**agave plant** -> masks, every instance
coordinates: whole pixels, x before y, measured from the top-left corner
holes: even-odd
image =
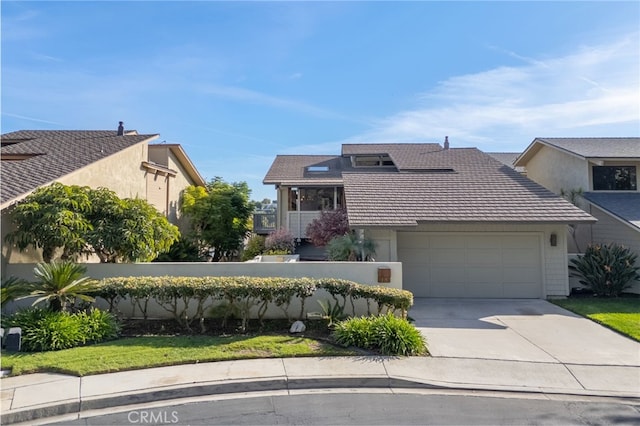
[[[66,311],[69,305],[73,306],[77,298],[86,302],[94,302],[95,299],[89,295],[89,294],[97,289],[98,282],[88,277],[84,276],[86,272],[86,267],[72,262],[60,262],[40,263],[34,269],[34,274],[37,280],[32,284],[33,288],[29,295],[24,297],[38,297],[33,304],[34,305],[44,302],[49,302],[49,308],[53,311]]]

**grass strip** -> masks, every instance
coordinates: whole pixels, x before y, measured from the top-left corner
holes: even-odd
[[[0,361],[1,369],[10,369],[12,375],[16,375],[40,372],[55,372],[78,376],[82,376],[121,371],[200,362],[263,358],[322,356],[344,356],[357,355],[354,351],[338,347],[326,342],[298,336],[274,335],[236,335],[223,337],[203,336],[150,336],[125,338],[93,345],[57,351],[29,353],[22,352],[16,353],[3,352]]]
[[[629,297],[617,298],[579,297],[578,298],[556,299],[550,301],[563,308],[588,318],[635,340],[640,342],[640,298]]]

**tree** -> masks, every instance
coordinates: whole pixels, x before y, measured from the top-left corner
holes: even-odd
[[[49,186],[39,188],[16,205],[11,213],[15,230],[7,235],[6,241],[14,244],[22,251],[33,245],[43,250],[43,259],[47,262],[51,261],[57,248],[62,248],[61,259],[72,259],[81,254],[90,252],[86,239],[87,233],[93,228],[86,215],[91,207],[88,188],[77,186],[66,186],[59,183],[55,183]]]
[[[349,233],[349,227],[346,209],[337,209],[335,210],[322,211],[320,217],[315,219],[307,226],[306,233],[307,236],[315,246],[322,247],[327,245],[332,239],[345,235]]]
[[[62,249],[61,260],[77,259],[81,255],[96,254],[104,264],[120,261],[149,261],[168,249],[179,236],[178,228],[169,223],[165,217],[146,201],[141,199],[121,199],[112,191],[105,188],[93,189],[88,187],[68,186],[58,183],[40,188],[17,204],[11,214],[16,229],[7,235],[6,240],[23,250],[32,245],[43,250],[43,258],[47,263],[52,260],[57,249]]]
[[[246,182],[234,183],[224,182],[220,177],[216,177],[204,187],[191,186],[186,189],[181,201],[180,210],[189,220],[194,239],[198,241],[203,251],[208,251],[212,261],[217,262],[225,258],[232,258],[241,247],[244,239],[248,235],[250,218],[253,210],[253,206],[249,199],[250,191]]]

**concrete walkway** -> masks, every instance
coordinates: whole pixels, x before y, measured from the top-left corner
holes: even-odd
[[[478,301],[462,310],[457,301],[441,301],[429,307],[431,300],[418,300],[410,314],[427,337],[433,356],[402,358],[376,356],[311,358],[265,359],[194,364],[82,377],[75,377],[57,374],[35,374],[1,379],[1,424],[28,422],[60,415],[85,416],[95,410],[183,398],[192,398],[212,395],[263,392],[293,393],[298,391],[316,389],[384,389],[399,390],[408,388],[482,390],[628,398],[632,398],[640,404],[640,344],[588,321],[575,327],[573,321],[579,318],[543,301],[525,306],[513,301],[510,308],[494,303]],[[567,348],[556,347],[548,335],[556,335],[570,346],[585,339],[592,354],[581,354]],[[527,320],[528,315],[535,318],[548,328],[547,335]],[[457,314],[459,322],[437,322]],[[514,309],[529,310],[513,318]],[[570,324],[576,335],[563,328]],[[570,323],[565,323],[555,316],[565,317]],[[552,313],[539,313],[551,309]]]

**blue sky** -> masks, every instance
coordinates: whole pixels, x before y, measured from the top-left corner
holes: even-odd
[[[25,2],[1,1],[1,133],[24,129],[116,129],[118,121],[142,133],[160,133],[159,141],[181,144],[206,180],[219,176],[228,181],[246,181],[252,190],[252,199],[275,198],[274,188],[261,183],[276,154],[338,154],[342,143],[369,142],[442,142],[447,135],[453,147],[477,147],[485,151],[522,151],[535,137],[584,136],[640,136],[640,2],[480,2],[206,2]]]

